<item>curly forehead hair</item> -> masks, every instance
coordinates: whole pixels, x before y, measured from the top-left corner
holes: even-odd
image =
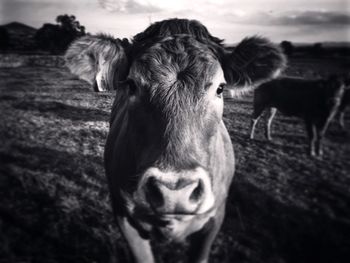
[[[138,86],[142,88],[147,95],[145,98],[157,109],[165,128],[164,135],[166,139],[168,152],[173,152],[172,156],[176,156],[176,150],[187,140],[191,127],[199,127],[204,116],[208,109],[206,101],[205,103],[207,85],[211,80],[219,66],[219,62],[215,56],[206,45],[199,42],[187,35],[178,35],[176,36],[168,37],[156,42],[142,52],[132,65],[129,77],[135,80]]]
[[[134,76],[141,79],[141,82],[150,88],[151,99],[160,100],[161,104],[172,102],[171,104],[176,103],[185,103],[187,100],[189,104],[198,101],[205,90],[206,83],[209,82],[219,64],[218,60],[211,50],[205,45],[197,41],[189,35],[177,35],[170,37],[166,37],[152,45],[137,58],[131,70]]]

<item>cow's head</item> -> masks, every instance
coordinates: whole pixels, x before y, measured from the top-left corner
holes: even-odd
[[[226,85],[237,90],[241,87],[252,86],[272,77],[284,66],[285,60],[280,50],[264,38],[249,38],[244,40],[232,51],[226,50],[219,40],[209,35],[207,29],[197,21],[179,20],[168,20],[153,25],[142,34],[135,37],[135,41],[127,47],[116,41],[107,40],[99,36],[89,36],[76,41],[73,47],[78,46],[80,42],[89,43],[92,49],[96,41],[109,52],[104,61],[110,70],[104,70],[105,78],[116,90],[116,96],[112,111],[110,131],[105,150],[106,171],[110,181],[112,197],[116,213],[121,213],[122,207],[130,213],[136,214],[140,217],[159,216],[199,215],[209,213],[218,201],[218,194],[226,187],[224,175],[227,168],[227,152],[231,145],[222,121],[223,105],[222,92]],[[91,73],[91,61],[87,55],[85,60],[68,60],[72,68],[88,67],[90,75],[99,75],[98,67],[93,67],[96,71]]]

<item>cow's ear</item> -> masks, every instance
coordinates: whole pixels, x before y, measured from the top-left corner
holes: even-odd
[[[240,42],[232,52],[227,52],[223,60],[223,69],[227,83],[233,88],[252,87],[256,86],[277,76],[286,67],[286,58],[280,48],[267,39],[259,37],[249,37],[251,38],[246,38]]]
[[[116,88],[116,83],[117,83],[125,78],[128,70],[128,61],[126,53],[126,45],[125,40],[122,41],[107,35],[100,34],[95,36],[88,35],[75,40],[70,46],[66,52],[65,56],[66,64],[72,73],[87,81],[93,85],[95,91],[111,90]]]

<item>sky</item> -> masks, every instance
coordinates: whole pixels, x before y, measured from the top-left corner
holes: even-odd
[[[78,21],[85,26],[87,31],[91,33],[97,33],[101,32],[108,33],[120,38],[129,38],[145,29],[150,23],[174,17],[196,19],[202,22],[214,36],[225,39],[227,43],[236,43],[246,36],[258,35],[270,38],[273,42],[279,42],[283,40],[288,40],[293,42],[306,43],[329,41],[350,41],[350,0],[218,0],[56,0],[0,0],[0,25],[15,21],[21,22],[39,29],[45,23],[55,23],[55,19],[58,15],[65,14],[75,15]]]

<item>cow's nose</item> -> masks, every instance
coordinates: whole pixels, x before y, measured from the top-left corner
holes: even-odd
[[[154,177],[150,177],[147,181],[146,186],[146,195],[148,200],[152,206],[157,212],[170,213],[193,213],[197,210],[202,199],[203,194],[204,190],[203,183],[200,179],[190,180],[192,179],[180,179],[175,182],[164,181]]]
[[[213,206],[214,200],[208,175],[197,171],[193,173],[187,172],[181,174],[175,173],[159,173],[159,169],[157,174],[147,173],[147,177],[144,182],[144,188],[145,196],[150,205],[157,213],[166,214],[194,214],[206,212],[208,210]]]

